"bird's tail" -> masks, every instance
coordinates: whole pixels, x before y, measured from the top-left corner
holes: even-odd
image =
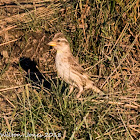
[[[97,87],[95,86],[94,85],[93,81],[89,80],[88,80],[85,87],[87,89],[91,89],[95,92],[101,95],[105,95],[106,94]]]

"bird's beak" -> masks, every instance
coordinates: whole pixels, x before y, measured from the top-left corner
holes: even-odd
[[[47,44],[50,46],[56,47],[54,46],[56,46],[56,42],[52,41]]]

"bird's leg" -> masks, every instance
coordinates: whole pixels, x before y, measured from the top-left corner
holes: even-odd
[[[78,94],[76,96],[78,99],[80,97],[83,91],[83,87],[80,85],[78,86],[79,90]]]
[[[74,88],[72,85],[69,85],[70,91],[69,89],[68,96],[72,93],[72,92]]]

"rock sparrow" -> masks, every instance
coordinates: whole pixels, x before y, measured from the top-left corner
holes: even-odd
[[[69,43],[62,33],[57,33],[54,37],[51,42],[48,43],[48,45],[53,46],[57,51],[55,61],[57,72],[59,77],[60,76],[66,82],[69,84],[70,84],[70,89],[69,94],[73,91],[73,87],[78,87],[79,89],[79,91],[76,97],[79,98],[84,89],[91,89],[95,92],[102,94],[104,94],[100,89],[93,85],[94,84],[93,81],[90,80],[89,77],[85,71],[76,60],[72,54],[71,52]]]

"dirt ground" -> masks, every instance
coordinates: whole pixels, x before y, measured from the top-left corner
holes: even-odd
[[[1,73],[0,80],[0,88],[6,88],[6,91],[0,90],[4,92],[2,93],[0,97],[0,103],[2,107],[0,110],[1,114],[2,112],[9,113],[9,109],[11,109],[11,104],[12,104],[10,100],[15,100],[16,99],[16,95],[14,94],[17,94],[21,92],[23,87],[22,85],[27,84],[27,80],[28,79],[30,74],[30,79],[35,81],[36,82],[43,79],[43,76],[48,77],[55,77],[56,75],[56,71],[54,65],[54,57],[55,51],[51,49],[50,48],[47,44],[50,39],[50,34],[43,30],[33,31],[25,31],[27,30],[22,28],[17,27],[17,20],[21,21],[20,16],[22,17],[21,15],[25,14],[25,10],[20,9],[15,6],[14,8],[14,3],[9,1],[3,1],[5,2],[0,2],[0,7],[2,7],[1,11],[0,22],[1,20],[0,27],[0,69]],[[27,10],[31,10],[34,8],[28,2],[27,6],[31,6],[32,7]],[[36,73],[37,75],[33,74]],[[26,7],[26,2],[25,5]]]

